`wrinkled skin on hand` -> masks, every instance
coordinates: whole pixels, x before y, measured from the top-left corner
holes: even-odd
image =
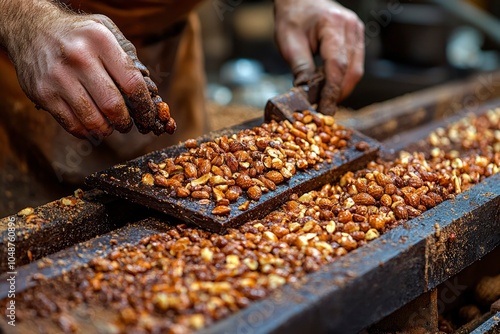
[[[327,0],[275,0],[275,32],[277,44],[284,58],[290,65],[295,78],[295,84],[305,83],[310,80],[316,70],[313,58],[314,54],[319,53],[324,63],[326,82],[321,94],[319,106],[319,112],[332,115],[336,110],[336,103],[349,95],[364,73],[364,26],[356,14],[333,1]]]
[[[132,128],[132,117],[140,132],[145,133],[153,130],[157,135],[166,131],[165,123],[158,121],[156,106],[152,98],[157,94],[157,86],[147,77],[149,73],[145,67],[137,58],[135,47],[126,39],[110,19],[101,15],[76,15],[68,13],[55,20],[46,22],[43,30],[39,30],[32,38],[31,42],[23,52],[11,56],[16,68],[21,86],[30,99],[35,102],[38,107],[46,110],[70,133],[81,138],[91,135],[108,136],[115,129],[124,133]]]

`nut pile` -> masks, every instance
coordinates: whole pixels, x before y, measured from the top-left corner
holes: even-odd
[[[439,153],[438,149],[445,150],[448,157],[452,158],[460,156],[460,152],[476,153],[481,155],[496,154],[500,152],[500,108],[494,110],[490,110],[484,114],[477,116],[472,114],[451,125],[446,128],[438,128],[429,135],[428,142],[435,148],[431,154],[438,155]]]
[[[149,166],[152,173],[145,173],[142,177],[142,183],[146,185],[164,187],[170,195],[179,198],[192,198],[203,204],[215,203],[212,215],[228,215],[231,210],[230,204],[236,202],[240,196],[245,196],[248,200],[237,206],[239,210],[247,210],[251,200],[258,201],[263,193],[275,190],[277,186],[289,179],[300,170],[311,168],[324,161],[331,161],[333,153],[346,146],[352,132],[335,123],[333,117],[306,112],[294,114],[296,120],[292,123],[288,121],[266,123],[252,129],[247,129],[231,136],[224,136],[199,144],[194,140],[187,140],[184,146],[190,150],[174,158],[168,158],[158,163],[150,161]]]
[[[446,149],[442,140],[454,127],[440,130],[431,157],[426,158],[424,154],[402,152],[399,158],[391,162],[378,161],[369,163],[367,167],[359,171],[346,173],[339,181],[299,196],[293,194],[287,203],[261,220],[249,222],[236,229],[230,229],[226,235],[220,235],[184,225],[173,227],[169,231],[143,239],[138,246],[118,246],[105,258],[95,258],[87,268],[70,274],[68,281],[78,282],[78,290],[65,292],[71,294],[66,304],[59,302],[55,312],[44,312],[42,307],[32,308],[36,314],[48,317],[59,317],[59,322],[67,325],[71,318],[68,312],[75,304],[88,303],[113,309],[118,315],[113,325],[116,332],[144,331],[157,332],[184,333],[202,328],[247,306],[253,301],[265,297],[273,290],[285,284],[298,282],[303,276],[375,239],[388,230],[456,195],[488,176],[498,172],[500,167],[500,153],[495,147],[500,143],[498,118],[500,111],[482,117],[468,119],[478,133],[494,133],[476,147],[482,154],[457,154]],[[44,293],[25,293],[20,297],[26,305],[42,305],[55,294],[51,288]]]

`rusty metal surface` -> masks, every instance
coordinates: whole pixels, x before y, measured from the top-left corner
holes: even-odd
[[[496,334],[500,333],[500,312],[497,312],[492,315],[489,319],[475,329],[469,334]]]
[[[288,92],[269,99],[265,107],[264,113],[265,121],[268,122],[272,120],[279,121],[287,119],[292,122],[294,121],[293,114],[296,112],[300,112],[307,110],[314,112],[315,108],[311,105],[318,103],[321,90],[325,83],[325,78],[323,72],[321,71],[316,73],[314,77],[310,79],[307,83],[291,88]]]
[[[34,209],[34,217],[13,215],[0,219],[0,274],[8,270],[8,252],[9,232],[7,228],[10,222],[14,223],[15,237],[15,260],[16,266],[20,266],[42,257],[96,236],[113,230],[132,220],[137,219],[140,215],[149,213],[144,208],[139,208],[135,205],[124,205],[122,201],[117,201],[98,191],[92,191],[87,193],[81,201],[73,197],[67,197],[68,201],[73,200],[75,205],[63,205],[60,199]],[[142,209],[142,214],[137,209]]]
[[[247,221],[262,217],[287,200],[292,193],[300,194],[317,188],[327,182],[331,182],[347,171],[361,168],[376,157],[379,149],[379,143],[359,133],[354,132],[351,137],[346,148],[335,154],[331,163],[325,162],[318,164],[317,169],[313,168],[303,171],[299,171],[289,180],[276,186],[276,190],[263,194],[260,200],[251,202],[247,211],[239,211],[237,207],[249,199],[246,195],[239,198],[236,202],[231,204],[232,209],[229,215],[225,216],[213,215],[211,212],[215,206],[214,202],[207,205],[200,204],[198,200],[190,198],[179,198],[171,197],[168,190],[160,187],[144,185],[141,181],[142,174],[149,172],[148,161],[160,162],[169,157],[174,157],[186,150],[183,145],[172,147],[157,151],[101,172],[96,173],[87,178],[86,182],[90,186],[98,188],[109,193],[167,214],[187,222],[215,232],[223,232],[228,228],[240,225]],[[355,144],[361,141],[368,143],[370,148],[362,152],[355,148]]]
[[[127,245],[135,245],[143,238],[166,231],[170,227],[162,222],[152,219],[145,219],[127,225],[92,239],[75,244],[59,252],[55,253],[40,260],[19,267],[16,282],[16,293],[24,291],[38,284],[35,276],[43,275],[45,280],[56,279],[64,273],[84,266],[92,259],[98,257],[105,257],[113,248],[111,241],[113,239],[117,241],[112,244]],[[0,277],[0,299],[6,298],[9,288],[6,279],[10,275],[3,273]]]

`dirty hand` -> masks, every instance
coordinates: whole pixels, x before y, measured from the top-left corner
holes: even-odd
[[[146,68],[138,61],[133,45],[126,40],[109,18],[99,15],[79,15],[65,11],[45,1],[32,1],[38,12],[36,17],[30,18],[28,11],[24,12],[22,7],[19,15],[24,24],[11,23],[11,30],[1,29],[2,46],[6,49],[15,66],[20,84],[27,95],[40,108],[47,110],[70,133],[81,138],[91,136],[107,136],[115,129],[121,132],[128,132],[132,125],[131,115],[140,132],[165,132],[165,124],[158,123],[156,106],[151,97],[158,91],[150,79],[143,76],[148,74]]]
[[[275,31],[277,44],[284,58],[290,65],[295,78],[295,84],[305,83],[311,78],[315,70],[313,55],[319,52],[323,60],[326,82],[321,94],[319,106],[319,111],[326,114],[334,114],[336,110],[336,102],[346,97],[353,89],[363,74],[364,60],[364,26],[356,14],[333,1],[327,0],[275,0]]]

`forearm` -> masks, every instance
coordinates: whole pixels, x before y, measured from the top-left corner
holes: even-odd
[[[19,54],[26,51],[27,47],[31,45],[33,41],[33,36],[40,34],[41,31],[45,31],[47,27],[56,22],[61,16],[66,15],[62,9],[49,0],[0,0],[1,19],[0,20],[0,46],[5,49],[11,58],[15,58]]]

